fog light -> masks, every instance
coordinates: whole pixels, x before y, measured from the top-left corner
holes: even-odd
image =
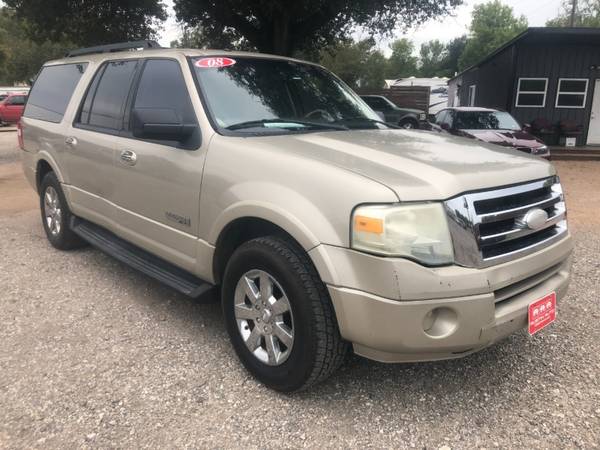
[[[453,333],[457,327],[457,315],[454,310],[446,307],[441,307],[433,309],[426,314],[423,321],[423,330],[429,337],[440,338],[447,337]]]

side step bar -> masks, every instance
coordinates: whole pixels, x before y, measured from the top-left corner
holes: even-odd
[[[214,286],[148,252],[118,237],[106,229],[80,218],[72,217],[70,227],[76,234],[93,246],[135,269],[190,297],[197,298],[214,287]]]

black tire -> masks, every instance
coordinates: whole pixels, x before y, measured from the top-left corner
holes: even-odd
[[[254,239],[243,244],[234,253],[226,266],[222,289],[222,302],[227,329],[234,348],[239,358],[250,373],[261,382],[269,387],[282,392],[290,392],[302,390],[329,377],[342,363],[347,353],[348,345],[340,335],[333,307],[327,291],[312,263],[302,248],[291,241],[275,236]],[[234,311],[234,297],[237,284],[243,275],[252,270],[262,270],[273,276],[286,294],[290,304],[294,323],[294,340],[287,359],[279,365],[269,365],[259,360],[247,347],[240,333]]]
[[[413,119],[409,118],[407,119],[403,119],[399,122],[398,126],[405,129],[418,129],[419,126],[417,121]]]
[[[54,172],[48,172],[43,178],[40,184],[40,207],[42,222],[47,237],[52,246],[61,250],[69,250],[85,246],[88,244],[72,231],[69,226],[72,215],[70,211],[60,184]],[[47,210],[46,195],[52,188],[57,195],[58,206],[60,210],[60,216],[57,221],[60,225],[60,229],[52,231],[46,217],[46,208]]]

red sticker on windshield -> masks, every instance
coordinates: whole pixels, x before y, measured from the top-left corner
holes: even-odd
[[[227,57],[206,57],[208,58],[203,58],[196,61],[195,64],[197,67],[204,68],[215,68],[226,67],[234,65],[236,62],[235,60]]]

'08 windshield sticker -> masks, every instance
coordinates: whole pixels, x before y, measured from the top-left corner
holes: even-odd
[[[235,60],[227,57],[206,57],[195,61],[195,66],[202,68],[218,68],[232,66],[237,62]]]

